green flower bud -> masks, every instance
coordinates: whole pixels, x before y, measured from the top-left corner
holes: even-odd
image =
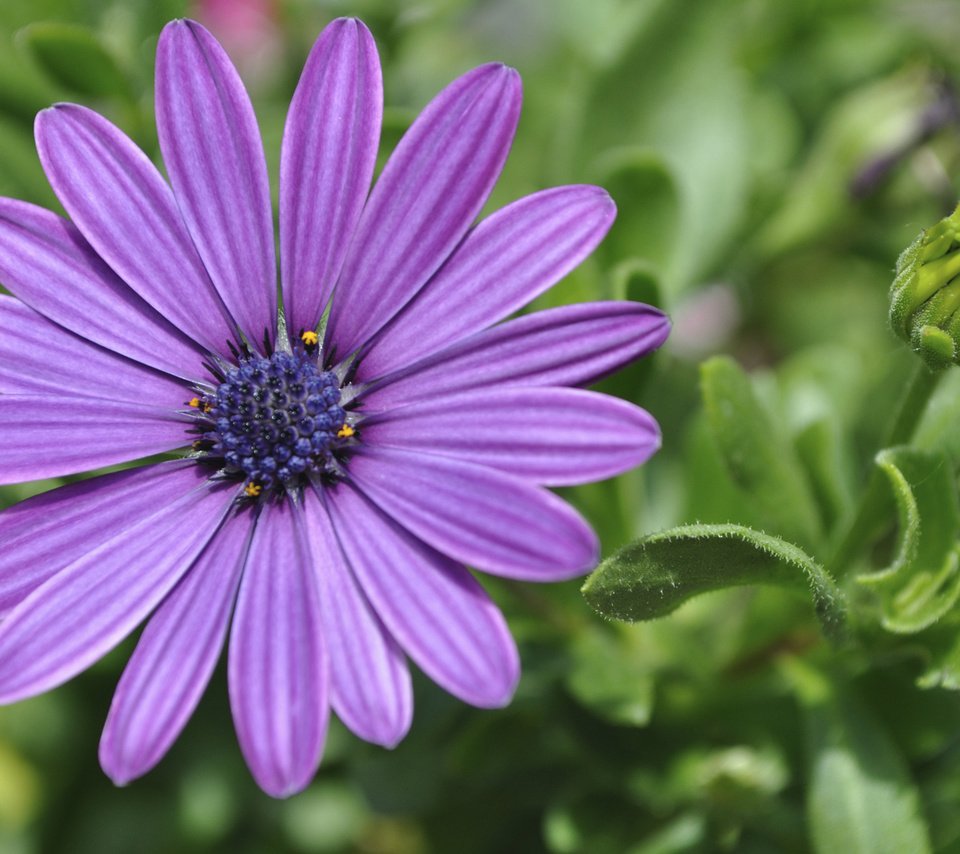
[[[960,364],[960,205],[954,213],[920,234],[898,259],[895,278],[891,290],[890,322],[894,331],[933,369],[941,369],[952,364]]]

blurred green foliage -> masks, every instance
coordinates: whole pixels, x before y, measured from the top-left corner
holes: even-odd
[[[856,641],[835,648],[824,640],[814,611],[794,592],[765,586],[701,595],[664,619],[632,625],[607,623],[590,611],[575,583],[546,587],[485,581],[505,610],[521,648],[525,673],[513,705],[501,711],[470,710],[421,678],[412,734],[392,753],[364,744],[334,723],[321,772],[310,790],[284,803],[266,798],[251,781],[236,746],[220,672],[180,741],[155,771],[126,789],[115,789],[96,767],[96,739],[131,641],[70,685],[0,712],[0,852],[261,852],[649,854],[692,852],[943,852],[960,850],[960,618],[956,613],[956,474],[960,451],[960,376],[948,375],[936,389],[908,450],[886,453],[899,399],[912,370],[911,355],[888,331],[886,297],[898,252],[955,205],[960,167],[960,7],[944,0],[278,0],[262,3],[262,29],[254,40],[208,21],[235,58],[253,94],[274,177],[286,107],[308,49],[325,22],[342,13],[363,17],[378,40],[386,78],[385,156],[418,110],[442,85],[471,66],[497,58],[521,70],[526,106],[515,146],[489,209],[547,185],[593,181],[609,188],[621,212],[610,237],[593,258],[537,302],[537,308],[588,299],[631,298],[658,303],[673,315],[675,332],[662,353],[603,382],[604,389],[647,406],[664,428],[664,450],[645,468],[609,482],[565,491],[601,532],[605,556],[642,534],[687,523],[744,525],[796,543],[838,574],[855,616]],[[118,121],[151,155],[157,156],[151,94],[156,37],[167,19],[205,12],[184,0],[6,0],[0,7],[0,192],[58,209],[32,148],[34,113],[56,100],[79,100]],[[850,562],[829,560],[867,482],[875,494],[872,535]],[[5,505],[53,483],[0,490]],[[916,543],[910,513],[937,519]],[[779,545],[766,558],[776,573],[785,571]],[[700,381],[699,363],[717,352],[735,359],[709,363]],[[737,546],[745,554],[763,539],[751,532]]]

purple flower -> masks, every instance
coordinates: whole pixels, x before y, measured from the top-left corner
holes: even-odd
[[[56,687],[90,665],[150,617],[117,688],[100,745],[101,765],[118,785],[143,774],[160,760],[192,714],[229,634],[229,695],[240,746],[259,786],[278,797],[306,787],[319,762],[330,709],[365,740],[392,747],[404,737],[412,719],[408,657],[445,690],[478,707],[507,704],[518,679],[518,656],[503,617],[464,565],[508,578],[544,581],[575,577],[594,566],[599,546],[584,519],[546,488],[610,477],[642,463],[660,445],[657,424],[644,410],[581,388],[661,344],[669,331],[666,317],[646,305],[618,302],[566,306],[498,323],[560,279],[592,251],[615,218],[612,201],[600,188],[573,185],[535,193],[472,225],[502,169],[518,120],[521,96],[517,72],[498,64],[482,66],[454,81],[429,104],[401,141],[369,196],[381,122],[381,77],[373,37],[358,20],[338,20],[323,31],[308,60],[287,117],[280,172],[280,266],[285,322],[279,323],[274,235],[267,170],[254,112],[233,66],[210,33],[189,20],[168,24],[158,45],[156,107],[160,144],[170,183],[122,132],[88,108],[62,103],[40,114],[35,129],[42,164],[72,223],[23,202],[0,198],[0,279],[16,297],[0,296],[0,484],[59,476],[188,448],[187,455],[78,482],[32,498],[0,514],[0,702],[9,703]]]

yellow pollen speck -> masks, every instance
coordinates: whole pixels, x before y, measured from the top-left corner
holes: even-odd
[[[311,347],[316,346],[319,340],[318,335],[313,330],[306,330],[300,336],[302,341],[306,346]]]
[[[197,397],[192,397],[188,402],[188,406],[195,408],[200,408],[200,399]]]
[[[202,407],[202,411],[205,413],[209,413],[212,409],[213,407],[208,403],[204,403]]]
[[[251,497],[256,497],[260,495],[262,491],[262,485],[252,482],[247,484],[244,488],[244,492],[246,496]]]
[[[356,431],[349,424],[344,424],[340,429],[337,434],[337,438],[349,438],[353,436]]]

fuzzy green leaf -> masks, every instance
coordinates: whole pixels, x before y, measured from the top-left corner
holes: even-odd
[[[632,621],[653,619],[670,613],[689,599],[702,593],[730,587],[756,584],[782,586],[803,592],[810,596],[826,634],[835,639],[842,637],[845,620],[843,596],[833,582],[813,560],[799,548],[774,537],[737,525],[725,524],[684,526],[644,537],[607,558],[587,580],[582,591],[589,604],[601,614],[614,619]]]
[[[960,551],[956,542],[960,529],[960,510],[952,468],[945,454],[920,451],[906,446],[886,450],[877,455],[876,463],[889,481],[897,506],[900,528],[897,552],[890,566],[880,572],[859,576],[858,581],[874,590],[880,597],[883,625],[891,632],[916,633],[933,624],[952,608],[960,596]]]
[[[701,365],[701,383],[705,409],[710,428],[732,479],[744,491],[744,499],[759,509],[774,532],[788,540],[809,546],[819,542],[821,531],[816,502],[793,449],[783,438],[783,432],[757,399],[749,378],[736,362],[728,357],[713,357]]]

